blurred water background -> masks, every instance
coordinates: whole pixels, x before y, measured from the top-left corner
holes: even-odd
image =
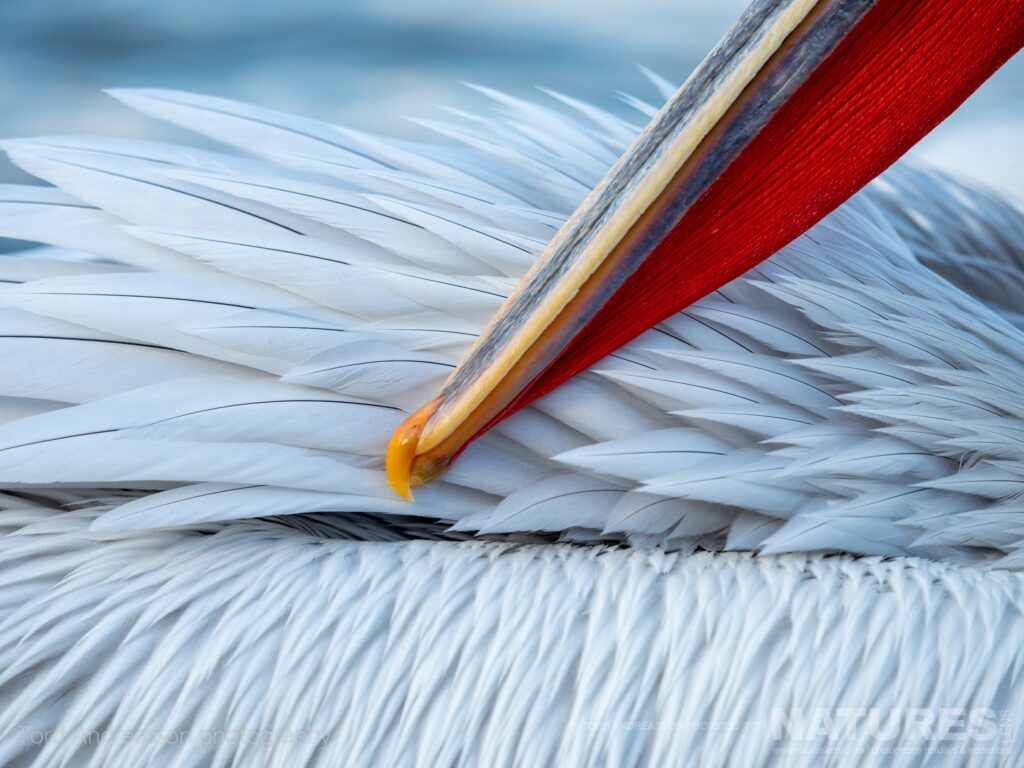
[[[183,139],[184,133],[137,116],[102,93],[102,88],[143,86],[177,88],[230,97],[392,134],[414,136],[423,131],[404,118],[439,116],[438,105],[486,109],[486,101],[459,83],[468,80],[529,97],[542,84],[625,113],[616,93],[624,90],[653,98],[653,91],[635,65],[644,64],[674,82],[681,82],[747,4],[742,0],[348,0],[0,0],[0,136],[93,132],[119,136]],[[1024,195],[1024,60],[1019,54],[953,117],[922,142],[915,152],[934,163]],[[0,160],[0,181],[26,180],[17,170]]]

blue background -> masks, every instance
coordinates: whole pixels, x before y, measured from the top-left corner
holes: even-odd
[[[184,134],[135,115],[101,93],[104,87],[153,86],[179,88],[227,96],[393,134],[414,135],[421,130],[403,118],[438,116],[438,105],[485,108],[485,101],[458,84],[465,79],[529,96],[540,83],[618,110],[616,90],[653,95],[635,64],[644,64],[677,83],[685,77],[746,5],[742,0],[383,0],[373,3],[338,0],[174,0],[0,0],[0,136],[85,132],[184,140]],[[916,152],[942,165],[1024,194],[1024,62],[1019,55],[952,119],[924,141]],[[0,181],[24,178],[0,160]]]

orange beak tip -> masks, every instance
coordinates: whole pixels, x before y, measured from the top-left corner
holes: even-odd
[[[389,443],[386,455],[386,473],[388,481],[394,490],[403,498],[410,501],[414,501],[411,489],[411,475],[412,465],[415,455],[416,440],[410,440],[400,427],[393,435]]]
[[[420,436],[427,421],[436,409],[436,401],[432,401],[410,415],[394,432],[389,442],[386,454],[386,474],[389,482],[398,495],[409,501],[413,501],[412,487],[423,484],[414,472]]]

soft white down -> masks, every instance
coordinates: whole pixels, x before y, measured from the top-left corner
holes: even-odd
[[[481,765],[852,764],[1016,764],[1022,755],[1024,606],[1024,567],[1024,314],[1024,212],[996,195],[912,166],[895,169],[763,265],[649,332],[485,436],[412,505],[397,499],[382,476],[383,446],[408,409],[427,400],[535,256],[639,128],[564,95],[543,106],[485,90],[497,110],[426,125],[447,137],[440,145],[395,141],[224,100],[166,91],[115,92],[123,103],[241,149],[243,156],[141,141],[66,136],[4,143],[14,162],[54,186],[0,187],[0,234],[46,245],[0,258],[0,644],[0,764],[71,765]],[[805,741],[772,738],[771,718],[804,710],[870,707],[991,710],[999,732],[968,754],[843,752],[828,734]],[[237,739],[182,738],[221,729]],[[270,743],[238,743],[252,731]]]

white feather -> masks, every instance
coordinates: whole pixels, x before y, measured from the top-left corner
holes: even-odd
[[[0,342],[19,363],[0,374],[8,421],[0,434],[27,435],[33,446],[6,450],[10,482],[172,484],[192,482],[274,486],[258,505],[259,489],[224,496],[233,516],[270,508],[288,489],[387,499],[377,457],[401,414],[429,399],[548,239],[637,129],[627,122],[564,96],[544,106],[483,89],[497,109],[483,117],[452,111],[452,120],[430,124],[460,145],[432,146],[392,140],[221,99],[164,91],[117,92],[123,102],[262,156],[257,160],[157,143],[76,137],[10,142],[15,159],[62,190],[8,188],[9,222],[25,234],[85,252],[57,263],[0,261],[12,279],[0,290],[6,334]],[[1012,274],[1024,260],[998,232],[1024,232],[1024,216],[1010,205],[918,171],[898,170],[749,273],[666,321],[496,429],[453,467],[447,484],[419,492],[436,498],[426,515],[492,531],[541,530],[583,542],[607,538],[651,546],[710,547],[819,547],[988,560],[1016,549],[1019,537],[976,536],[998,544],[999,554],[962,546],[973,513],[1008,508],[1024,474],[1018,421],[1024,417],[1018,390],[1024,341],[1011,309],[977,300],[996,293],[975,275],[957,285],[956,262],[963,254]],[[83,227],[47,235],[63,204]],[[949,512],[946,526],[917,507],[918,491]],[[144,267],[147,271],[111,272],[119,266],[87,266],[104,257]],[[864,523],[884,507],[893,527],[867,532]],[[587,491],[586,505],[564,502],[563,488]],[[73,426],[90,424],[103,434],[72,439]],[[189,519],[204,520],[196,500],[187,502]],[[160,505],[139,519],[158,525]],[[955,210],[965,212],[962,227],[949,224]],[[28,208],[17,209],[17,194],[30,195]],[[87,446],[97,455],[70,461]]]

